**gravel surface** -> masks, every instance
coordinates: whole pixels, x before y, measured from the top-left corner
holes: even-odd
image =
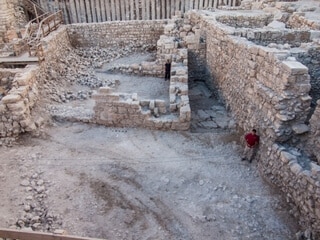
[[[23,135],[15,146],[1,148],[0,164],[0,227],[52,232],[62,228],[72,235],[110,239],[149,239],[183,240],[228,239],[271,239],[275,240],[292,239],[299,230],[295,220],[290,216],[286,204],[277,192],[260,178],[255,163],[240,162],[242,147],[239,142],[240,135],[225,122],[232,122],[231,118],[222,106],[215,100],[202,82],[190,84],[190,97],[193,117],[191,131],[183,132],[158,131],[130,128],[108,128],[101,126],[68,121],[66,120],[89,119],[93,114],[92,109],[95,103],[88,96],[61,100],[61,95],[69,92],[75,96],[78,91],[96,91],[73,80],[69,84],[59,83],[63,92],[55,86],[53,93],[57,97],[44,107],[56,118],[36,137]],[[134,88],[136,92],[155,93],[163,93],[166,82],[162,79],[155,79],[151,89],[145,84],[124,84],[145,80],[136,76],[107,75],[94,78],[103,81],[113,83],[112,77],[119,79],[124,91]],[[116,64],[125,64],[131,61],[132,57],[123,58]],[[137,54],[136,59],[141,60],[145,58]]]

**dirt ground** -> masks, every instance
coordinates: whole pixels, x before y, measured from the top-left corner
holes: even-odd
[[[60,104],[52,104],[51,108],[61,109],[60,114],[38,137],[23,135],[17,144],[10,147],[1,147],[0,166],[0,227],[29,229],[52,232],[57,229],[62,229],[71,235],[109,239],[146,239],[187,240],[226,239],[230,240],[247,239],[271,239],[275,240],[292,239],[299,230],[296,220],[291,217],[285,202],[279,193],[261,179],[255,163],[240,162],[242,147],[239,142],[240,135],[232,129],[205,129],[197,126],[197,118],[193,119],[192,131],[183,132],[159,131],[131,128],[109,128],[97,125],[66,121],[69,112],[81,115],[85,109],[92,113],[92,99]],[[192,111],[209,108],[218,104],[217,100],[210,98],[209,90],[200,82],[190,84],[190,95]],[[152,85],[156,95],[168,87],[164,79],[152,79],[158,82]],[[152,91],[144,91],[146,84],[133,84],[135,90],[147,95]],[[140,77],[116,75],[116,78],[136,80]],[[132,61],[124,57],[126,63]],[[106,73],[105,77],[112,78]]]

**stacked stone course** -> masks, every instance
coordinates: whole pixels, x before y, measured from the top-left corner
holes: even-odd
[[[77,47],[90,47],[97,46],[101,48],[106,48],[112,46],[117,46],[123,48],[130,46],[134,46],[155,45],[157,40],[162,33],[163,35],[163,25],[167,22],[164,20],[158,20],[154,21],[123,21],[109,22],[90,24],[76,24],[68,25],[68,31],[71,41],[72,46]]]
[[[12,73],[13,79],[11,84],[11,88],[4,97],[0,100],[0,112],[1,116],[0,123],[0,137],[4,138],[13,137],[17,137],[21,133],[34,131],[40,124],[41,120],[37,116],[35,120],[32,115],[32,110],[38,98],[38,85],[36,77],[36,74],[39,69],[35,66],[27,66],[24,71]],[[1,75],[6,75],[9,73],[2,73]]]
[[[215,17],[215,13],[205,15],[191,11],[187,17],[191,20],[192,26],[199,26],[206,31],[206,64],[211,75],[216,92],[224,101],[235,117],[239,127],[247,131],[255,127],[261,136],[261,144],[259,154],[259,167],[265,178],[279,187],[287,197],[288,201],[293,204],[292,213],[298,217],[302,226],[311,229],[317,237],[320,231],[319,198],[320,189],[319,172],[319,166],[305,159],[304,155],[293,148],[284,147],[284,143],[296,137],[307,134],[310,138],[311,143],[315,150],[319,152],[319,109],[317,108],[310,121],[312,132],[308,133],[310,126],[305,125],[310,109],[311,98],[309,94],[311,88],[309,70],[306,66],[296,60],[290,50],[290,46],[287,50],[256,45],[254,41],[262,43],[260,29],[257,30],[257,40],[254,34],[247,34],[249,29],[241,29],[221,24]],[[302,33],[298,39],[288,37],[287,42],[282,42],[289,45],[304,38],[306,42],[312,42],[314,35],[302,31],[288,30],[292,37],[295,32]],[[270,34],[268,38],[262,40],[269,39],[271,44],[274,36],[274,44],[279,43],[279,34]],[[255,33],[256,30],[249,30]],[[243,37],[248,37],[251,41]]]

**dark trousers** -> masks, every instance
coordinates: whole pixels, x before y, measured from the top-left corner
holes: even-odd
[[[170,71],[166,71],[165,74],[165,79],[170,79]]]

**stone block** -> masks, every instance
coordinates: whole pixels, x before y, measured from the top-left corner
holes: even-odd
[[[296,161],[297,160],[296,156],[293,155],[285,151],[282,151],[280,154],[280,160],[284,163],[286,164],[292,161]]]
[[[19,112],[19,113],[27,111],[26,110],[26,106],[24,102],[25,101],[19,101],[19,102],[8,104],[7,105],[8,109],[13,112]]]
[[[295,75],[300,74],[304,74],[308,73],[308,68],[304,65],[299,62],[295,61],[283,61],[281,65],[283,68],[291,74]]]
[[[100,87],[99,89],[99,93],[102,94],[108,94],[112,92],[114,90],[111,88],[106,86],[104,87]]]
[[[15,103],[21,100],[21,96],[19,95],[14,94],[11,94],[7,95],[0,100],[5,104],[10,104]]]
[[[302,134],[307,132],[311,129],[308,128],[310,127],[305,124],[296,124],[292,126],[293,131],[297,134]]]

